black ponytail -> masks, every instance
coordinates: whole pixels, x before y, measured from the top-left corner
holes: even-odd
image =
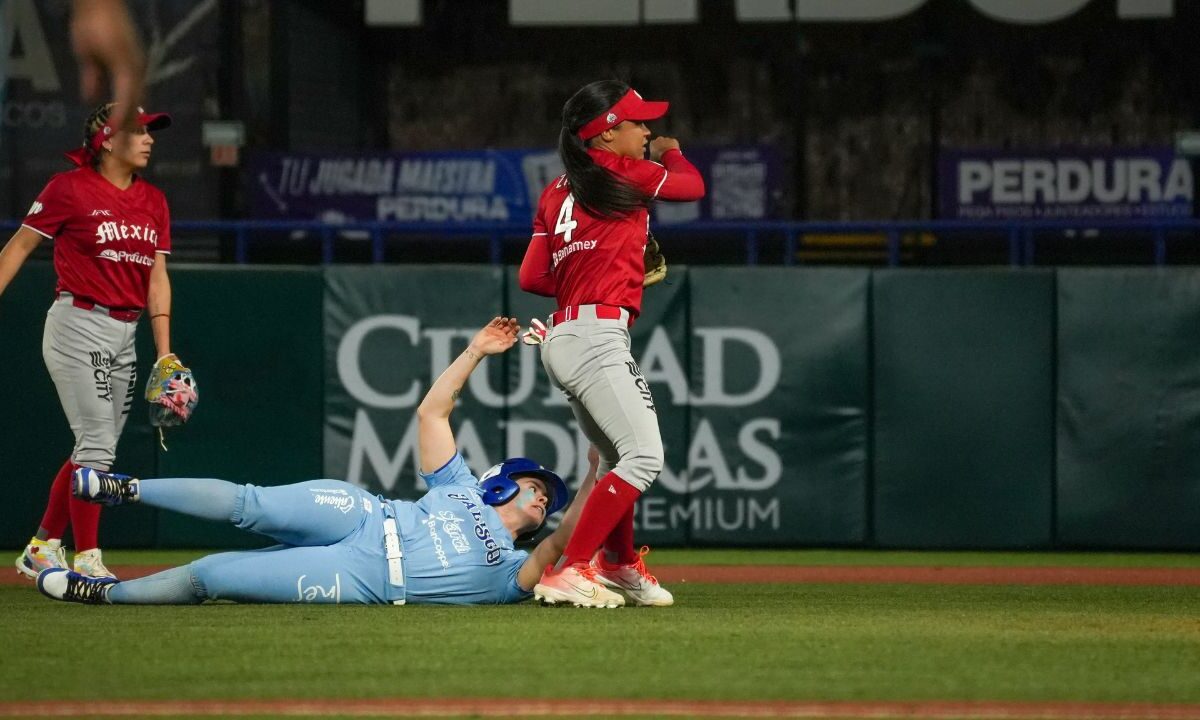
[[[607,80],[594,82],[581,88],[564,104],[559,142],[559,152],[576,203],[591,214],[608,219],[616,219],[650,205],[650,196],[615,175],[607,169],[595,163],[588,153],[586,143],[578,137],[579,130],[587,123],[616,104],[631,88],[621,81]]]

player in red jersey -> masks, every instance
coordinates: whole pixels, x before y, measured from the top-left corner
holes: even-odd
[[[53,481],[45,513],[37,532],[15,563],[19,571],[34,579],[41,570],[67,565],[60,541],[69,521],[75,544],[74,570],[92,577],[113,577],[103,563],[98,544],[99,506],[72,498],[70,485],[73,471],[80,467],[108,470],[135,394],[135,335],[137,319],[148,310],[158,356],[169,356],[171,292],[165,257],[171,252],[170,216],[164,194],[135,173],[147,167],[154,142],[151,132],[170,126],[170,116],[136,111],[137,123],[128,131],[108,123],[116,105],[109,103],[98,107],[85,122],[83,146],[66,155],[78,168],[53,176],[34,202],[22,224],[0,253],[0,295],[34,249],[45,237],[54,240],[55,298],[46,317],[42,353],[75,438],[74,450]]]
[[[697,169],[683,156],[677,139],[660,136],[649,142],[649,160],[644,159],[650,132],[644,123],[664,116],[668,102],[648,102],[622,81],[599,81],[583,87],[564,105],[558,150],[567,172],[544,188],[534,219],[534,231],[518,277],[523,290],[556,298],[558,305],[541,346],[542,362],[552,382],[564,391],[583,432],[601,452],[600,476],[557,567],[547,569],[534,593],[545,602],[609,607],[622,598],[607,588],[619,588],[638,605],[670,605],[674,598],[651,576],[633,542],[634,502],[653,482],[663,467],[663,447],[651,391],[631,353],[628,328],[640,314],[650,205],[656,200],[695,201],[704,195],[704,182]]]

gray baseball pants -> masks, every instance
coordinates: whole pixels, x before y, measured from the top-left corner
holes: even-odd
[[[630,339],[625,310],[621,319],[596,319],[594,306],[579,306],[579,318],[552,326],[541,346],[541,358],[551,382],[566,393],[571,408],[585,436],[597,446],[601,456],[600,477],[610,469],[640,491],[645,493],[663,468],[663,446],[654,402],[648,385],[631,353]]]
[[[112,318],[99,306],[91,310],[74,307],[70,295],[63,295],[53,303],[47,314],[42,346],[43,356],[76,441],[71,458],[74,463],[100,470],[109,470],[114,462],[117,442],[125,423],[134,398],[136,369],[135,345],[136,322],[126,322]]]

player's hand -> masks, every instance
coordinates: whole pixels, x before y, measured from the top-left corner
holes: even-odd
[[[501,353],[512,347],[516,343],[520,325],[516,318],[496,317],[481,329],[470,342],[470,349],[485,355],[493,355]]]
[[[73,51],[79,63],[81,96],[87,101],[94,102],[103,95],[103,80],[106,76],[112,87],[112,98],[116,103],[109,121],[114,127],[123,128],[136,118],[144,88],[145,64],[140,42],[124,0],[76,0],[73,5],[70,30]]]
[[[658,163],[662,156],[666,152],[672,149],[680,150],[680,143],[676,138],[664,136],[655,137],[649,144],[650,159]]]

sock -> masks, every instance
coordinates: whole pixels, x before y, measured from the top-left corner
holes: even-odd
[[[113,604],[199,604],[205,598],[193,582],[190,565],[171,569],[141,578],[120,582],[110,587],[108,594],[108,601]]]
[[[68,510],[74,543],[76,553],[98,548],[98,529],[101,510],[101,506],[70,496],[68,502]],[[70,483],[68,482],[66,488],[70,494]]]
[[[159,478],[139,481],[139,501],[144,504],[218,522],[231,522],[236,507],[238,495],[244,486],[220,480],[204,478]]]
[[[62,537],[68,524],[69,516],[68,504],[71,496],[71,488],[72,474],[77,466],[68,458],[59,470],[52,483],[45,512],[40,524],[40,529],[46,531],[47,539],[56,539]]]
[[[632,504],[604,541],[604,561],[610,565],[631,565],[637,562],[639,556],[634,547],[634,507]]]
[[[625,514],[631,511],[641,492],[618,476],[615,472],[610,472],[597,482],[588,499],[564,552],[564,565],[588,562]]]

